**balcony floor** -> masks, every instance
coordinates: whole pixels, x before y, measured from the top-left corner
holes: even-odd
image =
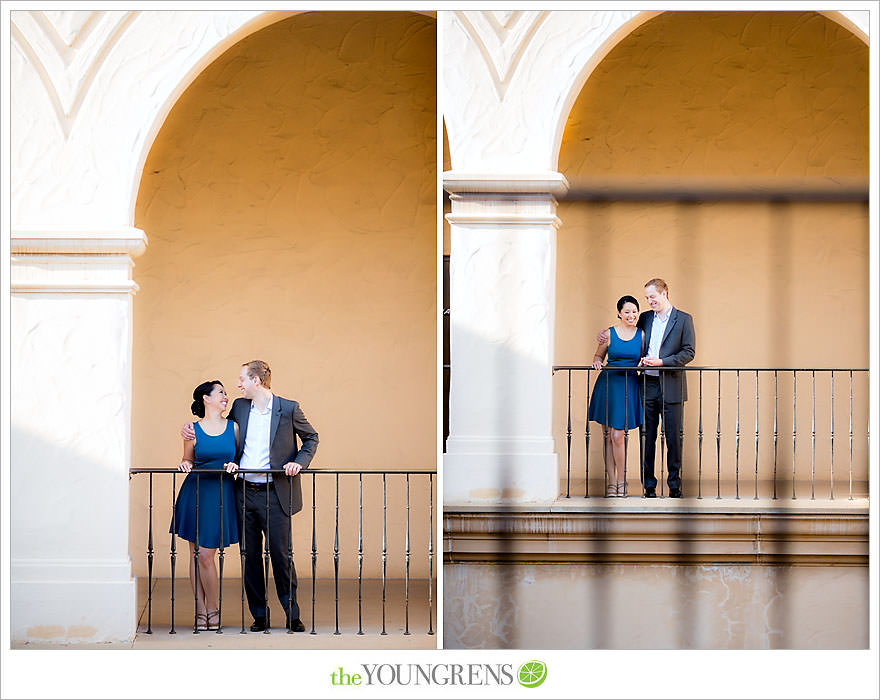
[[[223,630],[219,635],[216,631],[193,633],[193,598],[188,578],[175,578],[175,634],[170,634],[171,610],[171,580],[167,578],[153,580],[151,635],[147,633],[147,580],[139,578],[137,583],[138,597],[138,624],[135,639],[131,642],[68,644],[29,643],[13,644],[15,649],[133,649],[137,650],[222,649],[434,649],[438,647],[436,580],[432,592],[432,634],[428,634],[428,592],[426,579],[409,579],[409,635],[403,634],[406,627],[406,585],[403,579],[386,579],[385,635],[382,635],[382,579],[364,579],[362,589],[362,635],[358,635],[357,579],[339,579],[339,635],[335,634],[335,592],[333,579],[317,581],[315,599],[315,634],[311,634],[312,591],[310,578],[302,578],[297,596],[306,629],[304,633],[288,634],[283,627],[272,628],[268,633],[242,633],[241,579],[223,578]],[[270,617],[274,624],[283,625],[284,617],[270,578]],[[250,626],[252,619],[245,605],[245,629]]]

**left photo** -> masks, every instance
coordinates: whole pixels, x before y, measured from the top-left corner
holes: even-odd
[[[12,10],[10,16],[10,397],[10,627],[12,648],[253,649],[433,649],[438,647],[436,252],[437,191],[436,12],[106,10],[102,11]]]

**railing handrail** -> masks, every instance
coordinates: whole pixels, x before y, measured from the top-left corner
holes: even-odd
[[[738,367],[703,366],[646,366],[642,365],[630,366],[611,366],[603,365],[602,369],[640,371],[650,370],[671,371],[735,371],[752,372],[759,371],[766,372],[770,371],[787,372],[850,372],[868,372],[870,368],[832,367]],[[552,372],[571,370],[588,370],[599,371],[591,365],[553,365]]]
[[[399,469],[391,468],[383,469],[373,468],[341,467],[328,469],[322,468],[315,469],[307,468],[300,470],[299,474],[432,474],[437,475],[437,468],[415,467]],[[152,473],[185,473],[176,468],[152,468],[134,467],[129,469],[129,474]],[[252,469],[240,468],[234,473],[239,474],[282,474],[286,473],[282,468],[262,469]],[[190,473],[217,473],[222,470],[214,469],[192,468]]]

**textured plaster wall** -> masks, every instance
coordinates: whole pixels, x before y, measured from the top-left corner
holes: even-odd
[[[560,157],[560,171],[574,183],[580,178],[691,178],[714,177],[764,178],[843,177],[868,179],[868,47],[833,21],[815,13],[671,12],[650,19],[614,48],[590,77],[569,116]],[[562,202],[558,213],[563,222],[558,235],[556,358],[559,364],[585,364],[595,351],[597,330],[616,321],[615,301],[625,293],[643,300],[643,282],[657,275],[669,281],[671,302],[694,315],[697,337],[696,365],[743,367],[867,367],[868,358],[868,210],[863,204],[773,203],[602,203]],[[836,376],[836,478],[846,476],[848,460],[848,376]],[[817,379],[817,476],[827,478],[829,444],[828,377]],[[867,479],[865,442],[867,382],[855,377],[855,480]],[[780,473],[791,473],[791,375],[780,378]],[[754,374],[743,377],[743,469],[753,469],[754,413]],[[761,384],[762,478],[772,469],[772,377]],[[724,392],[733,399],[722,403],[725,475],[732,476],[735,423],[735,379],[728,376]],[[554,390],[557,449],[564,450],[565,386],[558,376]],[[809,435],[809,381],[799,381],[798,431]],[[810,471],[808,444],[799,448],[798,475]],[[688,403],[688,435],[696,439],[696,401]],[[713,402],[705,419],[714,439],[716,415]],[[685,466],[694,477],[695,441]],[[600,442],[596,439],[592,458],[599,474]],[[574,423],[583,427],[583,408],[576,405]],[[714,402],[715,381],[707,379],[707,389]]]
[[[299,401],[322,439],[313,467],[435,467],[435,247],[436,213],[435,20],[415,13],[305,13],[272,25],[236,44],[203,72],[175,105],[152,147],[141,182],[135,220],[151,239],[133,274],[141,288],[134,300],[132,465],[160,467],[176,466],[181,454],[180,425],[188,419],[192,389],[203,380],[219,378],[234,398],[240,363],[256,358],[267,359],[273,370],[273,391]],[[427,574],[428,506],[426,479],[412,478],[412,573]],[[356,574],[357,522],[357,479],[342,479],[341,542],[343,576]],[[389,575],[402,575],[405,495],[401,481],[389,480]],[[332,571],[333,479],[319,480],[318,562],[322,576]],[[133,481],[131,546],[136,572],[145,573],[146,489]],[[371,506],[365,517],[366,551],[377,553],[381,544],[381,477],[367,477],[364,486]],[[305,570],[310,543],[311,515],[308,509],[294,520],[296,561]],[[159,533],[168,530],[170,486],[163,486],[154,516]],[[366,575],[378,574],[378,554],[365,557]],[[167,535],[161,535],[157,547],[167,552]]]
[[[474,564],[445,564],[444,569],[444,648],[523,648],[540,649],[579,648],[642,649],[855,649],[868,647],[868,567],[831,567],[714,565],[692,566],[619,564],[614,565],[538,564],[496,565]]]

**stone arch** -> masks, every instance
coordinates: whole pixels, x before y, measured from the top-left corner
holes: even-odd
[[[598,49],[591,53],[576,73],[572,73],[572,79],[568,86],[562,87],[555,117],[555,128],[552,145],[552,156],[554,167],[558,167],[558,161],[567,119],[578,96],[592,73],[613,48],[644,23],[657,16],[664,11],[643,11],[624,21],[612,31],[608,35],[602,42]],[[866,44],[868,44],[867,27],[862,24],[861,13],[849,13],[841,11],[823,11],[818,13],[839,24],[857,37]]]
[[[222,380],[233,398],[237,363],[257,357],[270,361],[278,394],[297,399],[322,437],[315,467],[424,464],[433,454],[433,414],[403,409],[407,391],[421,407],[434,405],[433,324],[434,271],[435,192],[434,103],[425,71],[433,72],[433,44],[427,47],[432,21],[412,13],[394,13],[379,20],[374,13],[291,14],[241,39],[203,71],[175,103],[153,142],[140,183],[135,223],[153,238],[133,273],[141,288],[133,302],[133,351],[132,464],[168,464],[179,449],[175,436],[189,392],[205,372]],[[390,449],[369,437],[377,423],[407,426]],[[132,508],[132,539],[144,532],[141,503]],[[178,419],[157,415],[152,407],[167,400]],[[362,407],[369,403],[377,413],[376,421],[362,421]],[[409,365],[406,374],[389,364]]]

